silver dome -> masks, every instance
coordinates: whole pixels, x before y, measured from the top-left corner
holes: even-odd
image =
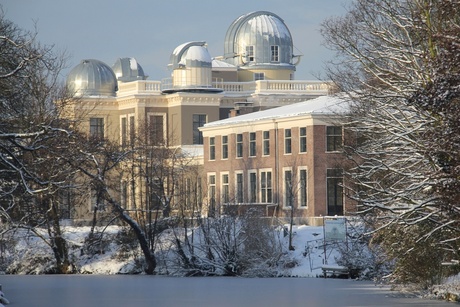
[[[288,28],[282,19],[278,16],[270,12],[264,11],[259,11],[246,14],[239,17],[231,24],[226,33],[224,45],[224,57],[225,61],[231,64],[239,66],[243,63],[243,65],[260,66],[285,66],[295,66],[292,62],[293,58],[293,43],[291,34]],[[278,46],[278,56],[274,60],[272,46]],[[247,46],[252,46],[252,55],[248,54]]]
[[[170,57],[170,62],[169,66],[173,69],[189,67],[212,67],[212,59],[206,47],[206,42],[191,42],[185,43],[175,48],[173,52]]]
[[[93,59],[86,59],[72,69],[67,77],[67,89],[76,96],[115,96],[118,89],[117,80],[113,70],[106,64],[101,61]]]
[[[112,68],[118,81],[127,82],[138,80],[146,80],[147,78],[142,68],[137,61],[133,58],[126,57],[124,58],[118,58]]]

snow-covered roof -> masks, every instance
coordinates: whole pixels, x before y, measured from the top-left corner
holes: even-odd
[[[206,43],[203,41],[198,41],[196,42],[190,42],[182,44],[175,48],[173,52],[170,57],[170,63],[169,65],[173,70],[182,66],[203,67],[211,67],[212,59],[206,47]]]
[[[210,55],[208,51],[205,47],[201,46],[190,46],[187,50],[185,55],[186,56],[181,59],[181,62],[185,62],[186,60],[195,61],[199,61],[211,63],[212,60]]]
[[[348,109],[348,100],[342,95],[336,95],[332,96],[321,96],[317,98],[308,100],[301,102],[279,107],[238,116],[232,117],[225,119],[208,123],[204,125],[205,128],[210,127],[214,127],[226,125],[233,125],[258,121],[290,117],[302,116],[309,114],[325,114],[335,115],[344,114]]]

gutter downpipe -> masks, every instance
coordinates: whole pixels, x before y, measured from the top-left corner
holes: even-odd
[[[275,132],[275,158],[275,177],[276,183],[275,181],[276,191],[276,199],[274,199],[276,204],[279,210],[279,191],[280,193],[279,184],[279,156],[278,149],[279,151],[278,136],[278,124],[276,120],[277,119],[273,119],[274,128]]]

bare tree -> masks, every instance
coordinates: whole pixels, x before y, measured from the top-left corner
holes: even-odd
[[[51,46],[41,46],[35,39],[36,33],[25,32],[18,28],[1,13],[0,18],[0,166],[0,197],[1,201],[0,215],[9,228],[26,228],[40,236],[52,249],[56,262],[55,273],[69,273],[74,269],[68,257],[67,245],[60,224],[63,212],[62,194],[67,193],[73,189],[72,182],[75,171],[67,166],[59,157],[71,155],[66,145],[72,138],[71,123],[60,118],[61,107],[66,104],[65,91],[59,82],[59,75],[65,64],[65,54],[55,55]],[[59,99],[61,104],[53,103]]]

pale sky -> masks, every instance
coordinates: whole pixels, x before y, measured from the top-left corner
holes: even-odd
[[[64,76],[83,59],[98,59],[112,67],[118,57],[134,57],[143,68],[151,81],[169,77],[170,73],[167,67],[170,55],[177,46],[183,43],[193,41],[206,41],[212,58],[223,55],[225,34],[231,23],[241,15],[255,11],[269,11],[282,18],[291,32],[294,45],[294,53],[303,55],[294,77],[298,80],[314,80],[318,74],[322,74],[325,61],[333,57],[333,53],[322,46],[323,40],[319,32],[321,22],[326,18],[344,14],[345,10],[344,5],[351,0],[167,0],[160,1],[154,0],[80,0],[76,1],[60,0],[1,0],[1,4],[6,18],[25,30],[33,30],[36,23],[38,32],[38,40],[43,44],[54,45],[57,52],[66,50],[70,57],[67,62],[69,68],[63,71]]]

